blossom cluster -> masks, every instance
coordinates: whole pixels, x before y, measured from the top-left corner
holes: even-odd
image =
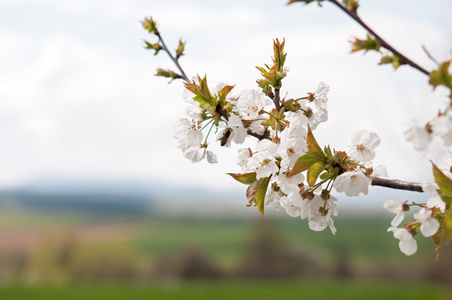
[[[330,193],[333,187],[339,192],[350,196],[367,195],[372,176],[385,176],[386,170],[380,166],[373,169],[371,162],[375,155],[374,149],[379,145],[381,139],[375,134],[362,129],[353,136],[348,152],[340,151],[332,151],[327,146],[323,151],[315,140],[312,131],[328,118],[327,104],[329,87],[325,82],[321,82],[315,91],[297,99],[282,99],[283,108],[278,111],[273,108],[271,99],[260,90],[244,90],[237,96],[225,96],[223,106],[228,114],[218,119],[216,126],[215,115],[208,111],[208,106],[195,100],[202,86],[208,87],[205,79],[195,78],[190,88],[191,95],[184,94],[190,104],[187,114],[194,119],[181,119],[174,125],[175,137],[185,156],[196,163],[204,158],[211,163],[217,162],[215,154],[207,150],[208,143],[200,129],[217,126],[217,138],[223,146],[228,147],[233,143],[242,144],[246,138],[253,135],[258,138],[255,148],[242,148],[238,150],[237,163],[241,169],[240,174],[229,174],[239,181],[249,185],[247,193],[249,205],[256,205],[263,214],[264,207],[272,207],[278,211],[284,210],[289,216],[307,219],[310,229],[320,231],[328,227],[333,233],[337,232],[332,217],[338,215],[337,198]],[[220,99],[222,90],[229,85],[221,84],[208,93],[215,99]],[[256,196],[259,191],[263,194],[262,200]]]

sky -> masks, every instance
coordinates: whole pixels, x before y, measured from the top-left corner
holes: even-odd
[[[220,162],[217,166],[203,162],[194,164],[184,158],[173,138],[172,126],[185,112],[182,81],[168,84],[168,80],[154,77],[156,68],[175,68],[163,52],[157,56],[143,48],[144,40],[155,42],[152,36],[143,30],[139,21],[150,16],[156,19],[165,42],[174,50],[180,37],[186,41],[186,53],[180,61],[188,76],[206,75],[211,87],[221,82],[235,84],[234,93],[255,88],[259,73],[255,67],[271,62],[273,38],[286,39],[288,75],[283,84],[283,92],[290,97],[300,97],[315,90],[319,82],[326,81],[331,87],[329,95],[329,121],[319,126],[315,133],[318,143],[346,151],[352,135],[361,128],[378,133],[381,140],[374,163],[385,165],[391,178],[415,181],[431,180],[429,163],[425,156],[415,152],[402,136],[408,122],[412,118],[427,120],[445,103],[447,91],[440,87],[433,92],[424,74],[405,66],[395,71],[390,66],[376,66],[380,58],[375,54],[350,54],[350,40],[354,37],[365,38],[365,32],[347,16],[329,3],[286,6],[285,1],[263,0],[245,1],[231,0],[225,1],[89,0],[77,1],[43,0],[0,0],[0,188],[20,186],[41,178],[88,178],[106,180],[149,180],[182,186],[187,185],[222,191],[241,190],[245,188],[227,176],[225,172],[239,172],[240,168],[235,164],[237,148],[212,147]],[[430,71],[435,66],[420,48],[424,44],[437,59],[442,60],[450,56],[452,41],[452,5],[448,0],[428,1],[413,0],[379,1],[361,0],[360,15],[372,28],[403,53]]]

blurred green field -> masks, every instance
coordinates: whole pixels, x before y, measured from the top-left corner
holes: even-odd
[[[36,287],[12,286],[0,288],[0,299],[12,299],[16,300],[27,299],[39,300],[58,299],[72,300],[81,299],[112,300],[132,299],[136,300],[145,299],[233,299],[237,300],[244,299],[258,299],[262,300],[279,299],[289,300],[302,299],[318,300],[325,299],[354,299],[379,300],[383,299],[412,300],[446,300],[448,295],[445,287],[431,284],[417,283],[366,282],[330,281],[274,281],[223,281],[219,282],[213,281],[201,281],[155,285],[141,285],[113,284],[57,286],[59,287],[46,286]]]
[[[140,230],[131,238],[131,242],[137,246],[141,252],[150,257],[154,257],[163,254],[177,255],[184,247],[197,246],[208,252],[214,259],[223,264],[227,264],[238,259],[247,243],[255,233],[258,227],[266,222],[271,224],[273,234],[282,236],[279,242],[290,246],[298,246],[315,252],[323,258],[328,260],[335,259],[337,249],[346,249],[355,260],[365,263],[384,261],[388,262],[393,261],[403,262],[418,261],[425,258],[434,260],[434,247],[430,240],[423,238],[418,238],[418,251],[415,257],[407,257],[401,253],[398,247],[398,241],[386,230],[392,218],[379,215],[375,216],[345,216],[336,218],[335,221],[338,231],[335,236],[327,229],[321,232],[314,232],[309,229],[305,220],[287,218],[281,219],[252,220],[234,219],[213,220],[193,219],[158,219],[141,223]]]
[[[334,220],[339,232],[333,236],[328,228],[322,232],[310,231],[305,220],[286,218],[266,217],[266,219],[180,217],[113,215],[102,216],[69,214],[65,215],[8,214],[0,223],[0,299],[201,299],[205,298],[226,299],[356,299],[446,299],[452,261],[452,251],[445,252],[441,258],[447,262],[442,269],[436,268],[442,264],[436,262],[434,247],[428,239],[417,237],[419,248],[417,255],[407,257],[398,250],[398,241],[386,231],[392,216],[380,215],[340,216]],[[186,275],[205,261],[209,262],[212,272],[195,275]],[[193,281],[201,278],[215,278],[209,281]],[[290,257],[293,249],[298,256]],[[274,273],[265,273],[280,268]],[[244,278],[255,278],[251,282]],[[269,280],[284,277],[288,279]]]

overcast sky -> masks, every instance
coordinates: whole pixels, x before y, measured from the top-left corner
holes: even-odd
[[[186,54],[180,61],[189,76],[207,74],[210,86],[223,82],[236,85],[234,90],[237,94],[243,89],[256,88],[255,81],[260,75],[255,66],[271,62],[273,38],[286,39],[288,75],[282,89],[291,97],[299,97],[314,91],[320,81],[326,81],[331,87],[329,98],[329,121],[318,128],[315,135],[320,144],[330,144],[333,148],[345,150],[353,133],[362,128],[379,133],[381,140],[374,163],[386,165],[392,178],[420,181],[430,179],[430,167],[423,156],[415,152],[403,138],[403,132],[408,121],[413,118],[427,119],[443,106],[447,91],[439,88],[433,93],[424,75],[408,67],[394,71],[388,66],[376,66],[379,58],[376,54],[351,54],[349,41],[354,36],[364,38],[366,33],[342,12],[326,2],[322,8],[315,4],[286,6],[284,1],[219,1],[95,0],[73,1],[49,0],[38,1],[0,0],[0,188],[20,185],[42,177],[84,177],[98,179],[136,179],[223,189],[244,189],[223,173],[240,171],[235,164],[236,149],[213,148],[220,161],[220,165],[193,164],[185,159],[172,138],[172,126],[177,119],[184,116],[185,104],[182,97],[182,81],[167,85],[167,80],[153,76],[157,67],[174,68],[163,52],[157,57],[143,48],[143,39],[154,42],[153,38],[143,30],[139,21],[148,16],[154,17],[167,44],[174,49],[180,37],[187,41]],[[429,70],[435,67],[420,47],[425,45],[440,61],[450,54],[452,42],[452,6],[449,1],[378,1],[362,0],[360,11],[362,18],[399,50]]]

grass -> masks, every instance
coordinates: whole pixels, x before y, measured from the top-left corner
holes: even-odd
[[[432,284],[376,282],[336,281],[274,281],[215,281],[211,282],[199,281],[180,283],[170,283],[158,285],[143,285],[121,284],[50,286],[32,287],[18,286],[0,287],[0,299],[12,299],[16,300],[27,299],[39,300],[56,299],[74,300],[79,299],[113,300],[132,299],[136,300],[145,299],[219,299],[232,299],[236,300],[247,299],[257,299],[261,300],[280,299],[289,300],[294,299],[333,299],[337,300],[344,299],[388,300],[392,299],[403,300],[420,300],[424,299],[435,300],[447,299],[448,294],[446,287]]]

